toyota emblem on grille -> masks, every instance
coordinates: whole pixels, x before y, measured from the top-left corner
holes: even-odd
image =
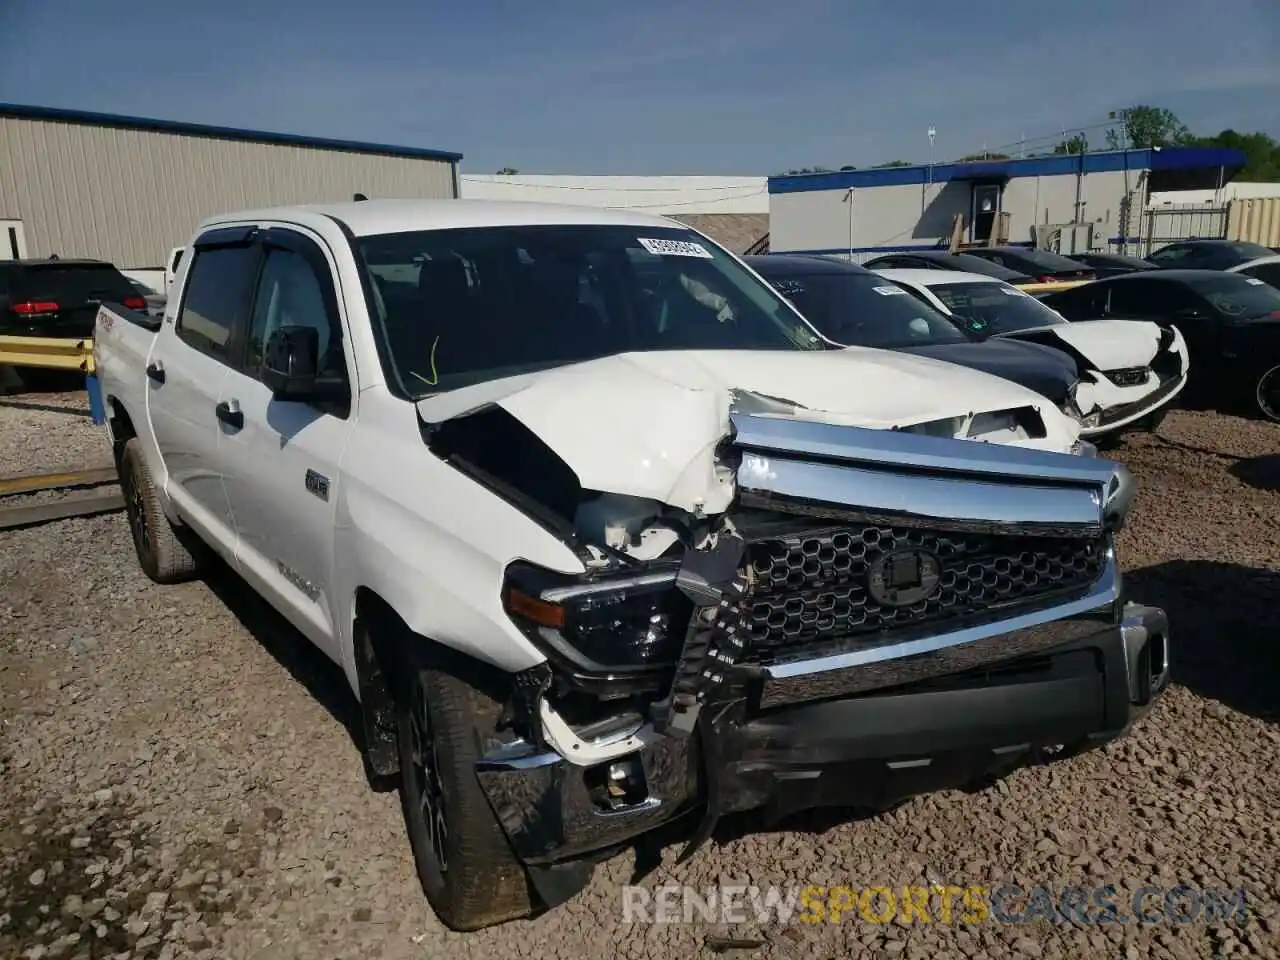
[[[907,606],[928,599],[938,590],[940,577],[940,562],[937,556],[924,550],[910,548],[891,552],[880,556],[870,564],[867,585],[869,595],[877,603],[883,606],[898,607]]]

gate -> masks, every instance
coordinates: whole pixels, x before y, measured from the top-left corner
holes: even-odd
[[[1151,208],[1143,211],[1141,239],[1137,250],[1126,251],[1132,255],[1144,257],[1173,241],[1200,239],[1222,239],[1227,236],[1228,206],[1205,206],[1201,204],[1178,204]]]

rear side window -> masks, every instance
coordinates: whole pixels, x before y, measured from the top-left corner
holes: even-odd
[[[1192,248],[1184,245],[1172,244],[1149,254],[1147,258],[1150,262],[1168,263],[1188,259],[1192,253]]]
[[[21,291],[22,299],[54,301],[65,307],[82,305],[91,300],[120,299],[134,296],[135,292],[125,277],[110,264],[63,264],[27,264],[22,271]]]
[[[1254,266],[1239,272],[1260,280],[1280,290],[1280,263],[1268,263]],[[0,297],[3,297],[3,281],[0,279]]]
[[[1104,317],[1106,312],[1110,287],[1095,283],[1073,289],[1047,295],[1041,300],[1044,304],[1057,311],[1070,321],[1085,321]]]
[[[192,347],[223,362],[229,359],[231,333],[247,308],[250,282],[256,261],[256,249],[248,246],[226,246],[198,250],[191,265],[176,326],[177,335]]]

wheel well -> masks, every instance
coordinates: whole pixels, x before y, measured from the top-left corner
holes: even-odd
[[[391,605],[374,590],[360,586],[355,594],[354,653],[364,732],[366,761],[371,773],[378,777],[391,777],[399,772],[396,721],[396,704],[403,694],[409,670],[425,665],[448,673],[496,696],[504,697],[511,687],[506,673],[413,631]]]
[[[108,419],[113,440],[113,454],[118,465],[125,443],[130,439],[137,436],[137,432],[127,411],[117,398],[110,396],[107,400]]]

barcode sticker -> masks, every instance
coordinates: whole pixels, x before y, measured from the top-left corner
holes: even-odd
[[[703,246],[694,242],[647,238],[636,238],[646,251],[655,255],[695,257],[705,259],[713,259],[713,255]]]
[[[1247,278],[1246,282],[1251,285],[1265,285],[1265,282],[1263,280],[1256,278]]]
[[[877,286],[872,288],[877,293],[884,296],[901,295],[907,295],[907,290],[894,286]]]

